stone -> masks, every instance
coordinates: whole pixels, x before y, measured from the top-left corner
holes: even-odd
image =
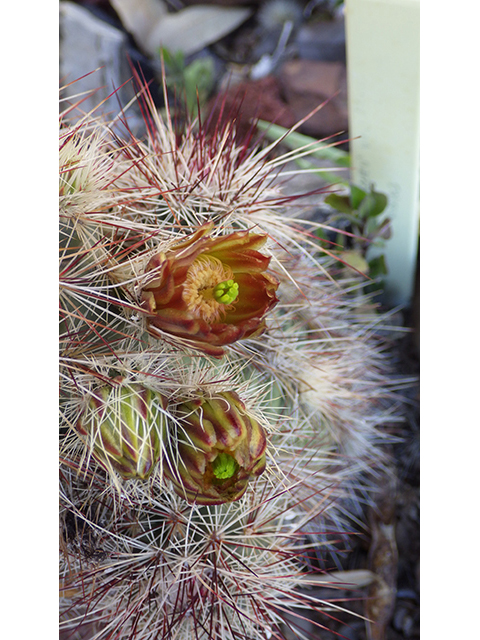
[[[299,57],[310,60],[329,61],[331,62],[335,61],[346,62],[346,42],[344,16],[341,16],[333,20],[311,21],[301,26],[295,38],[295,44],[297,51]]]
[[[242,5],[257,5],[261,4],[261,0],[198,0],[185,0],[182,4],[186,6],[195,5],[209,5],[232,6],[234,7]]]
[[[133,72],[128,60],[128,34],[105,22],[83,7],[71,2],[60,2],[60,80],[62,88],[61,97],[70,99],[73,104],[82,99],[81,104],[68,115],[71,122],[92,110],[97,117],[107,113],[109,119],[119,113],[135,95],[133,84],[128,81],[132,78]],[[144,123],[136,104],[126,112],[128,124],[134,134],[139,135],[144,129]]]
[[[345,64],[339,62],[331,62],[295,59],[287,62],[279,70],[279,78],[284,100],[294,114],[297,121],[306,116],[323,102],[328,101],[323,107],[302,125],[299,131],[314,137],[321,137],[339,134],[348,131],[347,81]]]
[[[251,16],[251,10],[247,7],[223,7],[211,5],[185,7],[185,8],[177,12],[168,14],[162,17],[140,41],[135,33],[138,46],[142,46],[145,53],[151,57],[155,56],[161,46],[174,53],[180,50],[187,56],[198,52],[234,31]]]

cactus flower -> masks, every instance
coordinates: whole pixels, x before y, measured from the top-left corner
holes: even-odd
[[[147,313],[149,326],[187,340],[196,348],[216,357],[223,355],[223,346],[244,338],[260,335],[265,328],[265,315],[278,301],[276,294],[278,282],[274,277],[266,272],[271,259],[258,251],[268,239],[266,235],[240,231],[214,238],[208,235],[214,223],[208,223],[200,228],[192,237],[180,242],[172,249],[154,256],[147,265],[146,273],[151,273],[151,278],[143,288],[141,295],[142,304]]]
[[[199,504],[219,504],[239,500],[244,493],[250,480],[262,474],[266,465],[266,457],[265,453],[267,442],[264,429],[253,416],[248,413],[243,403],[234,391],[220,393],[216,398],[209,399],[202,397],[182,403],[177,410],[178,423],[176,438],[176,449],[169,452],[169,461],[164,465],[165,473],[172,481],[177,494],[191,502]]]
[[[162,454],[162,443],[165,422],[163,411],[165,404],[163,396],[139,384],[121,385],[115,386],[104,386],[95,390],[89,399],[87,407],[76,424],[80,435],[85,436],[95,458],[107,469],[114,468],[124,479],[133,478],[146,479],[154,469]]]

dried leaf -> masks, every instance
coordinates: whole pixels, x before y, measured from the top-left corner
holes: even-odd
[[[350,589],[355,590],[372,584],[376,578],[374,573],[365,569],[358,570],[336,571],[328,574],[316,575],[305,574],[305,584],[328,587],[330,586],[337,589]]]
[[[370,510],[370,523],[372,539],[369,552],[369,570],[373,572],[376,578],[370,587],[365,607],[366,616],[368,620],[366,626],[368,640],[384,640],[387,626],[392,618],[395,603],[398,560],[398,554],[395,531],[395,510],[396,478],[393,476],[385,479],[382,485],[382,491],[377,497],[376,508]]]

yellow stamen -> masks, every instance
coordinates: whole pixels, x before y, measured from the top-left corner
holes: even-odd
[[[225,306],[231,304],[238,296],[238,284],[234,282],[232,270],[216,258],[209,256],[201,256],[193,262],[188,271],[184,285],[182,296],[190,311],[196,316],[210,323],[218,321],[225,310]]]

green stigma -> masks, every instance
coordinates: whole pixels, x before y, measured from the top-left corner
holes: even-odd
[[[231,455],[222,452],[218,454],[218,455],[212,463],[213,472],[216,478],[221,479],[227,479],[232,477],[235,473],[238,467],[238,463],[236,461]]]
[[[225,304],[231,304],[238,296],[239,289],[239,285],[232,279],[225,281],[221,282],[214,287],[213,291],[213,295],[216,301]]]

